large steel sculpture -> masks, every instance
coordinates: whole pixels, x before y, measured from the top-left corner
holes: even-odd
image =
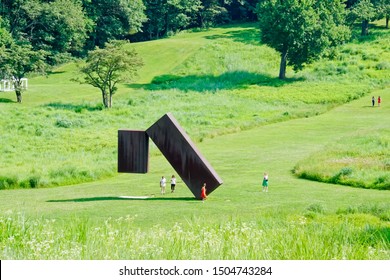
[[[209,163],[202,155],[171,113],[167,113],[145,131],[118,130],[118,172],[135,173],[146,173],[148,170],[149,151],[148,146],[148,136],[153,141],[184,182],[189,188],[196,198],[200,198],[201,188],[204,182],[207,186],[207,194],[209,194],[224,182],[221,179]]]
[[[148,173],[149,146],[149,139],[145,131],[123,130],[118,130],[118,172],[131,173]]]

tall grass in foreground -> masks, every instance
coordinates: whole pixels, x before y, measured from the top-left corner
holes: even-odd
[[[216,259],[223,260],[244,259],[299,259],[303,260],[324,259],[390,259],[390,244],[389,209],[382,211],[382,219],[373,213],[362,213],[358,208],[353,212],[341,209],[338,214],[324,214],[316,207],[312,207],[303,215],[292,216],[281,222],[276,219],[248,222],[233,221],[210,225],[206,225],[199,221],[191,220],[184,224],[177,223],[170,229],[157,224],[148,230],[140,231],[133,226],[131,216],[115,219],[108,219],[100,224],[93,223],[85,219],[74,218],[70,224],[55,220],[39,219],[27,219],[22,215],[4,215],[0,217],[0,259],[129,259],[177,259],[200,260]]]
[[[337,142],[330,145],[323,150],[314,154],[298,163],[294,168],[294,172],[298,177],[322,182],[347,185],[358,187],[377,189],[390,190],[390,130],[383,130],[379,131],[365,131],[364,134],[360,133],[351,137],[344,138]]]

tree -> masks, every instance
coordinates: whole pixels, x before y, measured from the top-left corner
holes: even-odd
[[[4,22],[1,16],[0,17],[0,48],[5,48],[5,47],[10,45],[13,41],[12,37],[8,30],[5,26]]]
[[[56,55],[65,53],[72,54],[77,54],[82,51],[87,37],[87,32],[91,23],[88,19],[83,11],[81,0],[56,0],[52,1],[36,0],[18,0],[14,1],[8,0],[4,0],[2,8],[0,12],[3,17],[6,18],[9,25],[9,29],[14,39],[20,41],[29,41],[35,50],[39,49],[47,51],[52,55],[46,57],[51,60],[53,64],[56,63]]]
[[[286,74],[286,65],[292,65],[295,71],[302,69],[304,65],[318,59],[325,51],[334,46],[347,40],[350,35],[350,29],[344,24],[345,16],[345,8],[342,0],[326,0],[322,1],[306,0],[262,0],[258,6],[258,14],[261,32],[261,41],[279,52],[281,56],[279,75],[279,79],[284,79]]]
[[[253,21],[257,20],[256,7],[258,0],[225,0],[226,7],[229,13],[231,18],[234,22],[236,20],[245,21]]]
[[[93,22],[93,30],[90,32],[87,49],[92,49],[96,46],[103,48],[106,42],[113,40],[119,40],[124,39],[128,36],[141,30],[142,25],[147,19],[145,13],[145,6],[142,0],[83,0],[87,15]]]
[[[390,12],[390,0],[378,0],[380,1],[379,5],[379,9],[380,17],[383,18],[383,16],[386,20],[386,26],[387,30],[389,28]]]
[[[357,21],[361,21],[361,35],[364,36],[368,35],[369,31],[369,24],[371,21],[383,18],[386,18],[386,28],[388,28],[390,13],[390,0],[349,0],[349,19],[351,26]]]
[[[197,13],[201,7],[201,0],[167,0],[167,12],[165,16],[166,17],[165,22],[166,26],[165,29],[166,35],[170,32],[175,32],[179,30],[183,29],[190,25],[191,22],[195,20],[193,15]]]
[[[352,19],[352,23],[353,23],[357,20],[361,21],[361,29],[362,27],[361,34],[363,36],[368,35],[368,29],[370,20],[371,21],[377,16],[377,12],[374,5],[372,4],[370,0],[360,0],[351,7],[350,12],[350,16]]]
[[[148,20],[143,30],[147,32],[149,39],[159,38],[172,32],[176,32],[187,27],[196,20],[197,13],[201,8],[201,0],[145,0],[146,10],[145,12],[147,16]]]
[[[80,81],[82,83],[89,84],[101,90],[103,103],[106,108],[112,107],[112,98],[117,90],[117,84],[120,82],[126,82],[131,80],[135,75],[137,71],[143,64],[142,59],[138,55],[135,50],[126,46],[127,41],[114,40],[107,43],[103,49],[98,47],[94,50],[89,52],[84,66],[80,66],[81,73],[84,74],[84,80]]]
[[[220,23],[226,21],[229,17],[227,9],[221,5],[219,0],[202,0],[202,7],[199,12],[199,23],[201,27],[206,28],[204,27],[209,27],[215,25],[216,23]]]
[[[151,40],[152,39],[161,37],[164,33],[166,24],[165,23],[165,15],[167,12],[166,0],[144,0],[145,2],[146,8],[145,12],[148,19],[143,29],[147,34],[147,39]]]
[[[0,53],[0,65],[3,65],[0,68],[0,75],[9,80],[13,82],[17,99],[17,102],[22,103],[22,92],[25,90],[22,86],[22,78],[26,77],[27,74],[35,72],[45,73],[46,69],[45,58],[45,52],[41,50],[39,51],[34,51],[29,43],[23,43],[13,43],[10,47],[6,47],[4,51]]]

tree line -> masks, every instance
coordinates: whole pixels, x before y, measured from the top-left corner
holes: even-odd
[[[21,102],[21,89],[17,84],[27,73],[39,71],[43,73],[46,65],[56,65],[66,61],[73,57],[83,57],[107,46],[112,46],[111,42],[121,40],[140,41],[158,39],[188,28],[206,28],[235,21],[258,21],[261,31],[261,41],[277,50],[281,55],[279,79],[285,78],[286,65],[291,65],[298,70],[318,57],[327,49],[348,40],[351,27],[358,21],[361,25],[361,35],[368,35],[369,22],[385,17],[387,29],[390,15],[390,0],[209,0],[0,0],[0,78],[13,77],[18,102]],[[111,104],[110,98],[103,97],[107,104]],[[88,80],[88,72],[85,81],[92,81],[91,76]],[[104,91],[107,92],[107,85],[103,85]],[[132,51],[132,57],[137,55]],[[122,45],[115,42],[115,46]],[[134,65],[141,65],[140,61]]]
[[[65,58],[66,55],[79,56],[96,47],[102,47],[110,40],[118,40],[129,39],[133,41],[140,41],[156,39],[172,34],[184,29],[198,27],[203,28],[235,20],[250,21],[256,20],[255,8],[258,0],[1,0],[0,7],[1,28],[7,30],[15,40],[29,42],[34,48],[47,51],[50,55],[48,62],[55,64]]]
[[[31,44],[33,49],[47,51],[47,62],[53,64],[63,61],[68,56],[82,56],[97,46],[102,47],[110,40],[118,40],[129,39],[134,42],[155,39],[170,35],[187,28],[205,28],[234,21],[256,21],[258,17],[257,5],[262,0],[0,0],[0,29],[6,30],[15,41]],[[349,0],[343,1],[350,12],[348,16],[351,23],[362,21],[362,29],[367,35],[369,22],[382,17],[386,17],[388,22],[390,11],[390,5],[389,0]],[[306,1],[297,1],[304,6]]]

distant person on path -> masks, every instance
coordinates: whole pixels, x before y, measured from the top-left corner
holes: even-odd
[[[372,96],[372,106],[375,106],[375,98],[376,97]]]
[[[201,198],[203,202],[207,199],[206,190],[206,183],[204,183],[201,189]]]
[[[379,107],[381,103],[381,98],[382,97],[378,96],[378,101],[377,99],[378,107]]]
[[[175,190],[176,183],[176,179],[174,175],[172,175],[171,180],[171,192],[172,194]]]
[[[264,173],[263,181],[262,182],[263,192],[268,192],[268,174],[266,173]]]
[[[163,175],[160,181],[161,194],[163,195],[165,194],[166,180],[166,179]]]

